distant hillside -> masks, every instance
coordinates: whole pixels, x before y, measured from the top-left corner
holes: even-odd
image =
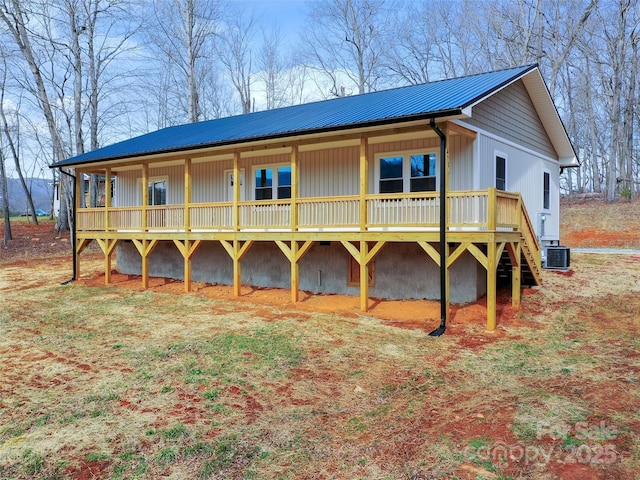
[[[35,208],[49,212],[51,208],[52,188],[52,179],[30,178],[25,178],[27,185],[31,192]],[[8,179],[9,202],[11,212],[15,214],[23,214],[27,209],[26,196],[24,192],[19,179],[15,178]]]

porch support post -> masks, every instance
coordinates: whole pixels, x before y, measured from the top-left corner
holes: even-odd
[[[363,134],[360,139],[360,166],[359,171],[360,179],[359,186],[360,194],[359,205],[360,231],[362,232],[366,231],[368,219],[366,197],[368,189],[368,173],[369,169],[368,162],[368,139]]]
[[[185,252],[184,255],[184,289],[185,293],[191,292],[192,282],[192,264],[190,252],[193,241],[189,240],[185,240],[184,243]]]
[[[233,158],[233,219],[234,231],[237,232],[240,230],[240,219],[239,204],[241,196],[240,194],[241,180],[241,173],[239,165],[240,161],[240,151],[234,151]],[[235,272],[235,266],[234,269]],[[235,273],[234,276],[235,279]]]
[[[109,222],[109,210],[112,206],[111,177],[111,168],[107,167],[105,171],[105,197],[104,228],[105,232],[109,231],[110,227]]]
[[[360,257],[359,261],[360,271],[360,310],[367,313],[368,308],[369,276],[367,257],[368,257],[368,243],[365,241],[360,241]]]
[[[490,331],[494,331],[496,327],[496,319],[497,315],[496,310],[497,274],[497,262],[496,258],[497,254],[497,247],[495,239],[495,233],[491,233],[489,236],[489,240],[487,246],[487,329]]]
[[[516,242],[507,244],[507,246],[512,266],[512,307],[515,309],[519,309],[521,300],[521,250],[522,246],[520,241]]]
[[[252,245],[254,240],[248,240],[243,243],[239,240],[233,240],[233,244],[226,240],[220,240],[220,243],[232,259],[233,263],[233,275],[234,281],[233,288],[234,296],[241,296],[241,261],[244,256]]]
[[[291,231],[294,232],[298,230],[298,210],[297,201],[299,192],[298,171],[298,144],[293,144],[291,152],[291,199],[290,197],[291,205]],[[295,242],[292,240],[292,249]]]
[[[143,163],[142,168],[142,227],[143,231],[147,231],[147,207],[149,204],[149,194],[148,190],[149,186],[149,167],[147,163]]]
[[[297,241],[292,240],[289,247],[284,241],[276,240],[276,244],[287,258],[290,262],[291,268],[291,299],[294,303],[299,301],[299,260],[307,253],[314,242],[310,240],[305,241],[300,247]]]
[[[84,193],[84,187],[83,173],[77,170],[74,183],[75,193],[74,191],[75,207],[75,212],[79,212],[81,203],[81,197]],[[80,250],[74,247],[75,262],[75,268],[74,277],[77,281],[80,277]],[[79,229],[77,223],[77,214],[76,218],[71,228],[75,229],[75,233],[76,237]],[[62,179],[61,182],[62,185]]]
[[[132,239],[133,244],[141,255],[142,265],[142,288],[147,290],[149,283],[149,256],[157,244],[159,240],[150,240],[144,239],[142,240]]]
[[[103,240],[97,238],[96,240],[105,256],[105,283],[107,286],[110,282],[111,276],[111,255],[117,243],[118,239],[111,239],[107,238]]]
[[[184,228],[186,234],[190,231],[190,205],[192,201],[192,176],[191,172],[192,162],[191,158],[185,159],[184,172]]]

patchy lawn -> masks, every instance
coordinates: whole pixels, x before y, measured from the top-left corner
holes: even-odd
[[[584,198],[563,198],[561,205],[561,240],[564,245],[571,247],[590,247],[631,248],[636,249],[640,248],[640,196],[632,201],[621,200],[613,203],[606,202],[603,198],[591,196]]]
[[[139,278],[114,274],[113,285],[103,286],[101,254],[82,253],[82,280],[68,286],[59,285],[70,275],[70,259],[49,250],[43,259],[15,253],[0,259],[0,365],[0,479],[174,478],[255,479],[634,479],[640,467],[640,256],[572,254],[572,270],[565,274],[545,271],[543,288],[524,290],[521,311],[512,312],[508,292],[500,293],[498,331],[486,333],[484,304],[455,306],[447,333],[436,340],[426,334],[438,324],[438,302],[372,302],[372,312],[360,315],[357,298],[341,296],[304,296],[299,305],[290,304],[288,291],[246,288],[237,300],[229,287],[196,284],[195,293],[181,294],[182,283],[153,278],[151,289],[142,292]],[[22,243],[29,252],[44,237],[30,229]],[[65,251],[64,236],[46,241]]]

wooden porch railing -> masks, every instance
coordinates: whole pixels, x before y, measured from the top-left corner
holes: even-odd
[[[346,229],[351,230],[360,228],[360,196],[355,196],[299,198],[295,201],[297,224],[292,225],[292,200],[247,201],[239,202],[235,214],[233,202],[215,203],[191,203],[187,208],[183,205],[85,208],[78,211],[78,231],[115,231],[130,230],[153,231],[218,230],[228,231],[239,230]],[[497,191],[492,188],[484,191],[457,191],[448,193],[448,228],[453,229],[465,229],[487,231],[509,231],[526,230],[526,240],[538,243],[519,194]],[[439,228],[440,200],[438,192],[421,192],[407,194],[366,196],[367,229]],[[185,208],[189,213],[189,225],[185,225]]]

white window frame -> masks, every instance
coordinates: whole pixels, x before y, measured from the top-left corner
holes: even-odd
[[[504,183],[505,183],[503,191],[508,191],[508,181],[507,183],[508,175],[508,156],[505,152],[494,150],[493,161],[493,186],[498,190],[497,181],[497,158],[500,157],[504,159],[505,163]]]
[[[165,182],[166,186],[166,201],[165,205],[169,205],[169,179],[168,175],[162,175],[158,176],[149,177],[147,180],[148,183],[146,187],[148,190],[149,184],[159,182]],[[144,192],[141,188],[142,186],[142,177],[137,177],[138,190],[141,194],[140,201],[140,205],[142,205]],[[149,202],[148,206],[155,206],[151,203],[151,199],[148,198]]]
[[[439,162],[440,148],[426,148],[415,150],[405,151],[383,152],[377,153],[374,158],[375,162],[374,179],[375,177],[375,193],[380,195],[380,159],[387,157],[403,157],[402,179],[403,181],[403,193],[411,193],[410,189],[411,185],[411,156],[416,155],[427,155],[436,154],[435,176],[435,181],[436,189],[433,191],[438,191],[439,180],[440,176]],[[412,192],[416,194],[421,192]],[[393,196],[393,193],[388,194]]]
[[[258,170],[267,169],[271,168],[273,170],[272,189],[272,200],[279,200],[277,195],[278,191],[278,168],[283,167],[287,167],[291,168],[291,163],[282,162],[284,163],[280,163],[260,164],[252,166],[251,187],[251,197],[253,201],[270,201],[268,200],[256,200],[255,195],[257,186],[256,183],[256,173]],[[292,176],[291,181],[291,188],[293,185],[294,179]],[[290,197],[283,199],[283,200],[287,200],[291,198]]]
[[[551,202],[552,194],[552,178],[551,171],[545,168],[544,168],[542,172],[543,173],[542,178],[542,203],[541,201],[542,210],[546,212],[551,212],[552,208],[552,200]],[[549,178],[549,206],[545,208],[544,201],[544,178],[545,174],[547,174]]]

